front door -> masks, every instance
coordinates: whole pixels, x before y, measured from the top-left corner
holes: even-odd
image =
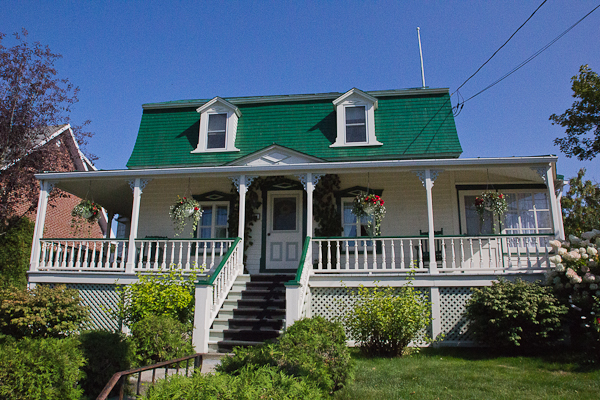
[[[268,191],[266,242],[266,261],[265,266],[266,270],[277,270],[284,269],[297,270],[299,262],[302,242],[302,223],[303,219],[302,212],[302,191]]]

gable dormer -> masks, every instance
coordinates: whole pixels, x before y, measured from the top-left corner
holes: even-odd
[[[377,108],[379,100],[358,89],[354,88],[332,101],[336,111],[337,134],[336,141],[329,147],[379,146],[383,144],[377,140],[375,130],[374,112]]]
[[[222,152],[229,152],[240,151],[235,146],[235,142],[238,120],[241,115],[240,110],[234,105],[218,97],[216,97],[211,100],[196,110],[200,115],[200,125],[198,147],[191,153]]]

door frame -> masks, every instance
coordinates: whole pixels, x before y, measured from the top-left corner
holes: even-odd
[[[282,187],[278,187],[282,182],[277,182],[267,188],[263,188],[262,193],[262,226],[261,233],[262,237],[261,244],[261,255],[259,273],[289,273],[294,272],[298,269],[269,269],[266,268],[267,250],[267,226],[268,214],[271,210],[268,209],[268,193],[274,191],[280,192],[289,191],[296,191],[300,190],[302,194],[301,199],[302,202],[301,207],[302,213],[301,226],[300,253],[302,250],[306,236],[307,214],[307,210],[306,206],[307,202],[307,197],[301,182],[285,179],[281,180],[286,184]],[[302,257],[299,254],[299,259]]]

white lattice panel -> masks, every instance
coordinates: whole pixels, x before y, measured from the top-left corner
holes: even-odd
[[[471,296],[471,288],[465,287],[449,287],[445,288],[440,288],[440,295],[441,331],[445,336],[443,341],[464,342],[475,342],[474,338],[468,328],[468,323],[464,315],[466,303]]]
[[[113,331],[121,330],[120,321],[114,319],[110,314],[109,310],[116,311],[119,299],[119,295],[115,290],[115,285],[111,284],[69,284],[67,287],[78,290],[82,304],[88,307],[91,320],[87,327],[91,329],[99,329]]]

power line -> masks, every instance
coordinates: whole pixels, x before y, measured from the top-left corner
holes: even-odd
[[[597,9],[600,8],[600,4],[592,10],[587,14],[571,26],[554,39],[531,56],[507,73],[483,89],[467,99],[460,103],[462,110],[462,106],[466,102],[472,99],[487,90],[494,86],[524,66],[531,61],[565,35],[576,26],[591,14]]]

